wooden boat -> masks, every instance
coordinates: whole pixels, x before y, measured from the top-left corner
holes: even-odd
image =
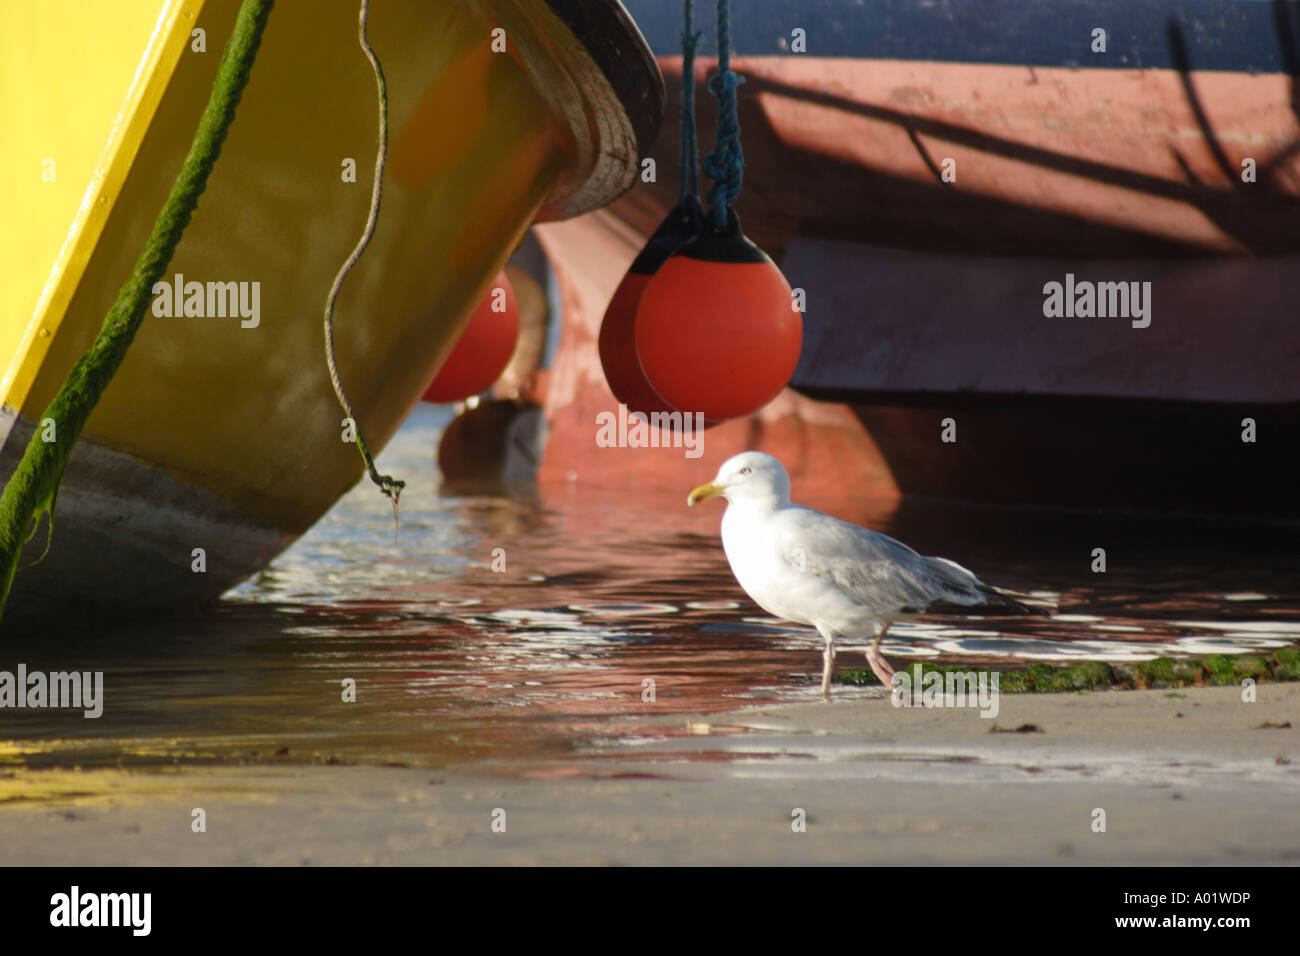
[[[167,317],[157,302],[75,449],[60,492],[47,556],[18,573],[6,612],[5,628],[60,621],[74,607],[98,613],[186,608],[210,600],[266,563],[320,517],[362,474],[356,449],[342,439],[341,414],[327,374],[321,328],[325,292],[365,224],[376,145],[375,82],[357,41],[357,4],[286,0],[275,7],[229,138],[168,272],[189,304],[192,282],[201,292],[191,313]],[[375,238],[344,288],[334,316],[339,368],[371,446],[380,449],[413,406],[488,284],[533,222],[566,218],[597,208],[627,188],[662,116],[663,80],[634,24],[616,0],[387,0],[372,9],[368,34],[387,74],[391,130],[382,209]],[[234,0],[136,0],[103,4],[55,0],[0,7],[0,205],[7,213],[0,245],[0,476],[7,478],[69,369],[90,343],[139,252],[192,138],[239,6]],[[40,529],[24,555],[24,564],[42,554],[47,534]]]

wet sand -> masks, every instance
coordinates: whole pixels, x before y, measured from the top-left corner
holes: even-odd
[[[975,709],[895,709],[882,697],[846,694],[845,701],[760,707],[692,719],[646,717],[627,739],[547,761],[478,764],[471,772],[359,766],[243,767],[146,771],[0,771],[0,863],[8,865],[237,864],[1056,864],[1297,864],[1300,854],[1300,684],[1260,684],[1257,703],[1244,703],[1236,687],[1003,696],[997,719],[982,719]],[[206,810],[207,833],[191,832],[192,808]],[[795,808],[806,811],[806,832],[792,831]],[[1106,811],[1106,832],[1093,830],[1096,808]],[[505,810],[505,832],[492,831],[496,809]],[[990,732],[1030,724],[1041,732]]]

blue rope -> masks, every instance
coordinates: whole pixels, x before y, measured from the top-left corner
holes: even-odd
[[[730,0],[717,0],[718,70],[709,81],[709,87],[719,101],[714,151],[703,158],[703,171],[714,183],[707,196],[711,206],[716,229],[720,232],[726,229],[729,217],[729,209],[739,194],[743,180],[743,162],[737,106],[736,89],[745,78],[730,70],[731,43],[730,32]]]
[[[684,31],[681,35],[683,55],[682,76],[681,157],[679,201],[684,201],[688,194],[699,194],[698,166],[698,149],[696,137],[695,108],[694,98],[695,92],[695,52],[701,34],[693,31],[693,0],[684,0]]]

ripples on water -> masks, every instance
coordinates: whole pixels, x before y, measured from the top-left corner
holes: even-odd
[[[817,700],[821,645],[813,632],[771,620],[747,600],[730,575],[717,537],[722,503],[686,510],[685,492],[711,476],[684,460],[680,492],[665,495],[600,488],[596,482],[516,490],[496,497],[457,497],[439,492],[433,453],[447,411],[421,406],[380,459],[382,469],[407,480],[396,543],[388,501],[365,482],[267,570],[231,592],[215,614],[202,619],[65,635],[55,656],[46,642],[12,643],[10,652],[33,669],[105,670],[106,714],[95,722],[61,712],[10,711],[13,739],[0,750],[0,761],[40,766],[302,761],[433,766],[552,757],[665,731],[648,727],[643,717],[721,711],[760,701]],[[1300,591],[1294,529],[1171,519],[995,511],[916,502],[894,511],[887,503],[849,500],[806,502],[894,534],[924,553],[946,555],[1000,586],[1059,597],[1056,619],[935,619],[895,625],[884,647],[889,656],[968,661],[1006,668],[1031,660],[1101,659],[1112,661],[1273,648],[1300,640]],[[1107,550],[1108,573],[1089,571],[1095,547]],[[340,701],[341,680],[357,680],[357,703]],[[838,698],[880,695],[882,691],[836,687]],[[862,656],[853,650],[839,655],[839,667],[862,667]],[[646,678],[655,680],[655,703],[641,701]],[[492,571],[495,548],[504,548],[505,572]]]

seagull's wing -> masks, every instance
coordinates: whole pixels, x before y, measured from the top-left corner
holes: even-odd
[[[856,603],[881,616],[906,613],[920,613],[938,603],[972,605],[987,603],[984,586],[972,573],[948,560],[924,557],[889,536],[863,528],[798,505],[787,510],[782,532],[782,549],[793,566],[829,582]]]

